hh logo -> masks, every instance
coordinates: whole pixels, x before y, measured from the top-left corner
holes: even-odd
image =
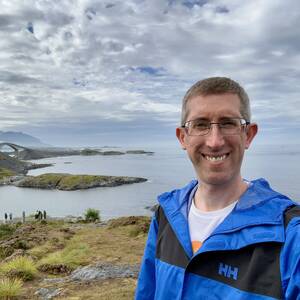
[[[238,270],[240,270],[236,267],[233,267],[229,265],[221,263],[220,262],[219,267],[218,274],[222,276],[224,276],[228,278],[233,278],[231,279],[237,280],[238,276]]]

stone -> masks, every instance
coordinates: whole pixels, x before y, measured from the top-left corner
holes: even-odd
[[[46,300],[51,299],[61,294],[62,290],[60,287],[59,289],[53,288],[39,288],[35,293],[35,295],[42,297],[43,300]]]
[[[139,271],[139,265],[116,265],[100,263],[99,264],[86,266],[85,267],[81,267],[72,272],[69,278],[76,281],[89,281],[102,279],[102,280],[106,279],[119,278],[129,278],[127,277],[136,278]]]

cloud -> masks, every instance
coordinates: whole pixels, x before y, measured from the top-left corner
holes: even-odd
[[[160,0],[96,1],[92,0],[62,1],[42,1],[30,0],[23,2],[14,0],[2,3],[0,19],[0,99],[2,120],[0,129],[40,128],[40,132],[47,134],[47,128],[53,124],[88,124],[91,119],[99,123],[109,121],[114,122],[116,131],[132,122],[150,125],[151,121],[174,127],[179,116],[180,102],[185,92],[195,81],[208,76],[225,75],[237,80],[247,89],[253,104],[253,117],[264,126],[268,121],[268,128],[275,127],[279,120],[286,119],[286,129],[291,122],[297,127],[300,113],[299,65],[300,61],[298,37],[300,33],[299,3],[294,0],[284,1],[238,1]],[[79,126],[74,126],[73,131],[78,130]]]

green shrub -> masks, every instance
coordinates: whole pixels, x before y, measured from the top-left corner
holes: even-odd
[[[23,284],[21,280],[16,278],[4,278],[0,280],[0,298],[9,299],[10,297],[14,297],[19,296],[20,292],[21,294],[21,289]]]
[[[29,249],[28,243],[24,240],[17,240],[14,244],[14,248],[17,249],[21,249],[25,250]]]
[[[6,276],[12,278],[18,277],[25,281],[30,280],[31,280],[35,277],[37,273],[37,269],[32,259],[27,257],[21,256],[19,256],[12,260],[7,262],[0,266],[0,272]]]
[[[85,215],[85,220],[89,222],[101,221],[100,220],[100,214],[99,210],[91,208],[88,208],[86,211],[84,217]]]

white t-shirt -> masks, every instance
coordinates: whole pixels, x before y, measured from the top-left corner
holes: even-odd
[[[192,202],[188,217],[189,228],[192,245],[193,251],[194,253],[201,247],[204,240],[208,238],[215,229],[226,217],[234,208],[238,200],[234,202],[228,206],[222,209],[208,212],[199,210],[195,205],[193,198]]]

